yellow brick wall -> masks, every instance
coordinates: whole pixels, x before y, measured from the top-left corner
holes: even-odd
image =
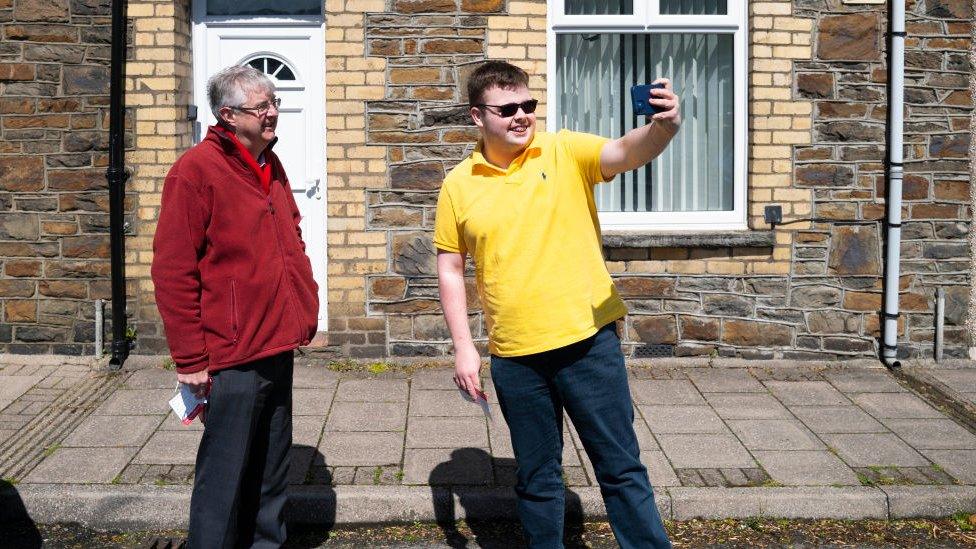
[[[128,6],[133,48],[126,66],[126,104],[135,135],[134,147],[126,155],[126,164],[132,174],[128,182],[128,196],[135,201],[135,218],[130,220],[132,228],[126,239],[126,275],[129,287],[131,325],[137,328],[138,352],[158,352],[166,347],[154,298],[150,270],[152,259],[152,239],[155,232],[164,178],[173,162],[192,144],[192,125],[186,119],[186,108],[192,101],[191,37],[189,15],[189,2],[130,0]]]
[[[383,329],[383,319],[366,319],[365,292],[367,275],[386,272],[388,263],[386,233],[365,231],[365,190],[387,187],[387,148],[383,146],[369,146],[366,142],[366,100],[383,99],[387,77],[385,59],[366,57],[364,37],[364,17],[366,13],[386,11],[385,0],[327,0],[325,4],[326,22],[325,46],[326,62],[326,137],[328,221],[328,310],[330,331]]]

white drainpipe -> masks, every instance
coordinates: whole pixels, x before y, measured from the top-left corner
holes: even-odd
[[[904,75],[905,29],[905,0],[892,0],[891,5],[891,36],[889,56],[889,133],[888,138],[889,168],[887,184],[887,207],[886,238],[887,250],[885,264],[884,300],[882,317],[884,321],[882,359],[886,366],[898,368],[897,349],[899,304],[901,218],[903,170]]]

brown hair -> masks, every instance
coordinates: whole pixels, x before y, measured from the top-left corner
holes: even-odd
[[[522,87],[528,87],[529,78],[527,73],[520,68],[508,62],[491,60],[482,64],[471,73],[467,81],[467,88],[469,104],[475,106],[482,103],[484,92],[493,86],[505,89],[510,89]]]

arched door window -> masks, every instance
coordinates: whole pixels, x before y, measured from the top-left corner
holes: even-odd
[[[274,82],[287,82],[292,85],[297,79],[295,72],[282,60],[266,55],[262,55],[246,61],[243,64],[253,67],[269,76]]]

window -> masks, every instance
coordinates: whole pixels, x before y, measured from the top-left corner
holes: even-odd
[[[296,80],[295,73],[282,61],[273,57],[261,56],[244,63],[266,74],[276,82],[292,81]]]
[[[287,15],[293,16],[298,15],[320,15],[322,10],[321,0],[282,0],[275,2],[269,2],[265,0],[206,0],[206,7],[207,15],[214,16],[264,16]]]
[[[620,175],[610,182],[596,187],[596,199],[602,225],[608,229],[721,230],[746,229],[745,179],[746,161],[746,24],[743,3],[713,0],[550,0],[549,33],[549,72],[553,81],[549,88],[550,127],[582,131],[614,138],[647,121],[631,112],[630,86],[653,81],[656,77],[670,77],[680,98],[683,121],[681,129],[665,152],[646,167]]]

